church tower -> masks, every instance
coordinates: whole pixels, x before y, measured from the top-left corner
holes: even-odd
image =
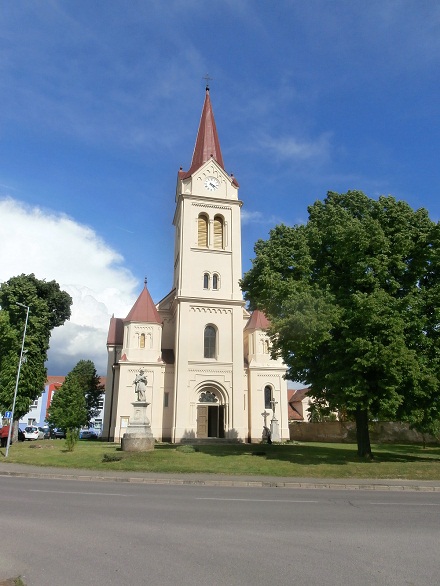
[[[177,179],[175,216],[174,290],[172,308],[175,336],[174,342],[175,364],[172,439],[176,441],[192,437],[222,437],[247,438],[247,424],[243,417],[243,403],[245,399],[243,369],[243,348],[244,304],[239,284],[242,275],[241,260],[241,233],[240,210],[242,204],[238,197],[238,182],[225,170],[208,87],[207,89],[191,164],[188,171],[179,170]]]
[[[158,440],[177,442],[213,440],[261,442],[263,428],[275,419],[280,441],[288,438],[286,366],[281,361],[271,358],[267,319],[261,312],[247,313],[238,280],[242,277],[241,250],[241,202],[238,196],[239,183],[225,168],[209,92],[207,87],[193,154],[189,171],[179,170],[177,176],[174,219],[175,235],[172,290],[155,306],[145,286],[126,319],[112,318],[107,342],[108,360],[104,436],[117,441],[122,436],[130,418],[134,379],[141,369],[147,377],[146,399],[149,404],[153,436]]]

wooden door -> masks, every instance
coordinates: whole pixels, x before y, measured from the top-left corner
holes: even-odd
[[[208,405],[197,405],[197,438],[208,438]]]

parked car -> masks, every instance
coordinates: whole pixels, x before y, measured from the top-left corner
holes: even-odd
[[[50,430],[50,438],[53,439],[65,439],[66,437],[66,431],[59,428],[54,428]]]
[[[1,447],[5,447],[7,446],[7,442],[9,431],[9,425],[5,425],[0,429],[0,433]],[[20,429],[18,429],[18,441],[24,441],[25,439],[23,431]],[[13,441],[13,438],[11,438],[11,441]]]
[[[40,431],[38,427],[34,426],[26,426],[24,430],[24,436],[26,440],[30,440],[31,441],[33,440],[44,439],[44,432]]]
[[[45,439],[49,439],[50,437],[50,428],[48,427],[41,427],[37,428],[43,433],[43,438]]]
[[[1,447],[5,447],[7,446],[7,442],[9,431],[9,425],[4,425],[0,430]]]
[[[81,430],[80,433],[80,439],[97,439],[98,437],[98,435],[94,432],[90,430]]]

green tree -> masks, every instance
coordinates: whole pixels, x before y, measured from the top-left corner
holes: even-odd
[[[345,194],[329,193],[324,201],[318,201],[308,208],[309,219],[306,225],[290,227],[281,224],[273,229],[268,240],[256,242],[254,264],[240,283],[252,308],[262,309],[271,321],[271,337],[275,353],[282,356],[288,368],[288,377],[311,385],[311,396],[320,402],[325,401],[332,410],[345,412],[356,421],[358,452],[359,456],[371,456],[368,422],[370,417],[409,419],[420,405],[429,406],[432,418],[440,412],[437,398],[439,394],[439,241],[439,225],[432,222],[424,209],[415,211],[406,203],[389,196],[373,200],[357,190]]]
[[[68,448],[72,451],[79,438],[79,429],[84,426],[90,424],[90,420],[98,414],[99,410],[98,406],[103,387],[97,374],[94,364],[91,360],[80,360],[67,375],[61,387],[54,395],[49,409],[48,420],[51,427],[59,427],[66,430]]]
[[[59,390],[55,392],[50,406],[47,419],[51,426],[61,428],[66,431],[66,441],[69,452],[73,450],[79,438],[79,431],[81,427],[87,424],[88,418],[86,400],[84,390],[77,378],[67,376],[63,384]]]
[[[99,408],[100,398],[104,390],[103,386],[100,382],[100,378],[97,374],[93,361],[89,360],[80,360],[70,372],[65,379],[75,378],[78,382],[85,396],[87,415],[87,420],[86,424],[89,424],[91,419],[97,415],[100,410]]]
[[[27,275],[23,274],[4,282],[0,286],[0,410],[8,410],[12,408],[13,397],[26,315],[26,310],[16,304],[17,302],[30,307],[25,343],[25,353],[26,359],[22,365],[15,409],[15,418],[18,419],[28,412],[31,403],[39,397],[43,391],[47,376],[45,365],[51,332],[54,328],[62,325],[70,316],[71,297],[54,281],[47,282],[36,278],[34,274]]]

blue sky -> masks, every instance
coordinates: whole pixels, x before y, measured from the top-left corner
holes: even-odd
[[[440,217],[439,183],[440,103],[440,6],[437,1],[279,0],[152,0],[64,0],[17,0],[0,4],[0,282],[23,272],[33,272],[40,278],[55,279],[75,297],[71,323],[54,333],[48,366],[50,374],[66,374],[80,358],[92,358],[104,374],[106,329],[110,315],[124,316],[140,293],[145,275],[154,301],[160,300],[172,287],[174,194],[178,167],[189,168],[204,97],[204,76],[209,72],[212,102],[226,169],[237,177],[243,202],[243,270],[249,269],[255,240],[266,237],[276,223],[296,224],[307,221],[307,206],[331,191],[361,190],[371,197],[389,193],[415,207],[426,207],[436,222]]]

